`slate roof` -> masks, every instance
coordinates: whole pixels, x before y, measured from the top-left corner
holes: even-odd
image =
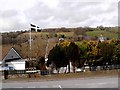
[[[12,60],[17,59],[15,60],[19,59],[23,59],[22,58],[19,53],[15,50],[16,49],[12,47],[4,57],[3,60]]]

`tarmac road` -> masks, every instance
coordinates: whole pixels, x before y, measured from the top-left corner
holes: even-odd
[[[35,82],[36,81],[32,82],[25,82],[27,83],[23,82],[25,83],[21,82],[5,83],[2,83],[2,88],[62,88],[60,89],[65,88],[118,88],[118,77],[98,77],[100,78],[96,77],[98,78],[79,78],[67,80],[51,81]]]

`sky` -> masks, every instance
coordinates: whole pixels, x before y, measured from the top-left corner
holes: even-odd
[[[108,26],[117,26],[118,24],[118,0],[0,0],[0,32],[6,32],[22,30],[27,30],[30,28],[30,24],[34,24],[38,26],[42,29],[47,28],[51,28],[70,27],[86,27],[84,26],[92,27],[101,26],[99,25]]]

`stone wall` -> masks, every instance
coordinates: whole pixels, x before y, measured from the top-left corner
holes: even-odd
[[[13,78],[36,78],[41,76],[38,74],[15,74],[13,75],[8,75],[8,79]]]

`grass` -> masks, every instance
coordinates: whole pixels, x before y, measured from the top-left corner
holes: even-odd
[[[88,31],[85,33],[89,36],[100,36],[101,32],[103,35],[104,36],[110,38],[108,39],[117,38],[118,34],[113,33],[111,32],[105,31],[101,31],[97,30],[99,31]]]
[[[96,36],[100,36],[101,32],[103,35],[103,36],[108,37],[110,39],[117,38],[118,36],[118,34],[116,33],[111,32],[107,31],[103,30],[105,31],[98,30],[96,31],[88,31],[87,30],[86,35],[90,36],[94,36],[92,37]],[[71,37],[74,36],[74,32],[58,32],[56,33],[59,37],[59,35],[63,35]],[[41,34],[44,38],[45,36],[51,34],[48,32],[41,32],[37,33],[39,32],[35,33],[37,32],[32,32],[32,36],[36,36],[34,35],[39,36],[41,36]],[[24,32],[23,37],[24,35],[29,36],[29,33],[25,33]]]
[[[55,33],[59,36],[59,35],[72,36],[74,35],[74,32],[59,32]],[[41,35],[45,36],[51,34],[48,32],[41,32],[37,33],[39,32],[35,33],[37,32],[32,32],[33,37],[35,35],[40,36]],[[29,33],[24,33],[24,35],[29,35]]]
[[[69,36],[73,36],[74,34],[74,32],[58,32],[57,35],[62,35]]]
[[[32,32],[33,35],[38,35],[45,34],[49,34],[49,32]],[[29,32],[25,33],[23,34],[25,35],[29,35]]]

